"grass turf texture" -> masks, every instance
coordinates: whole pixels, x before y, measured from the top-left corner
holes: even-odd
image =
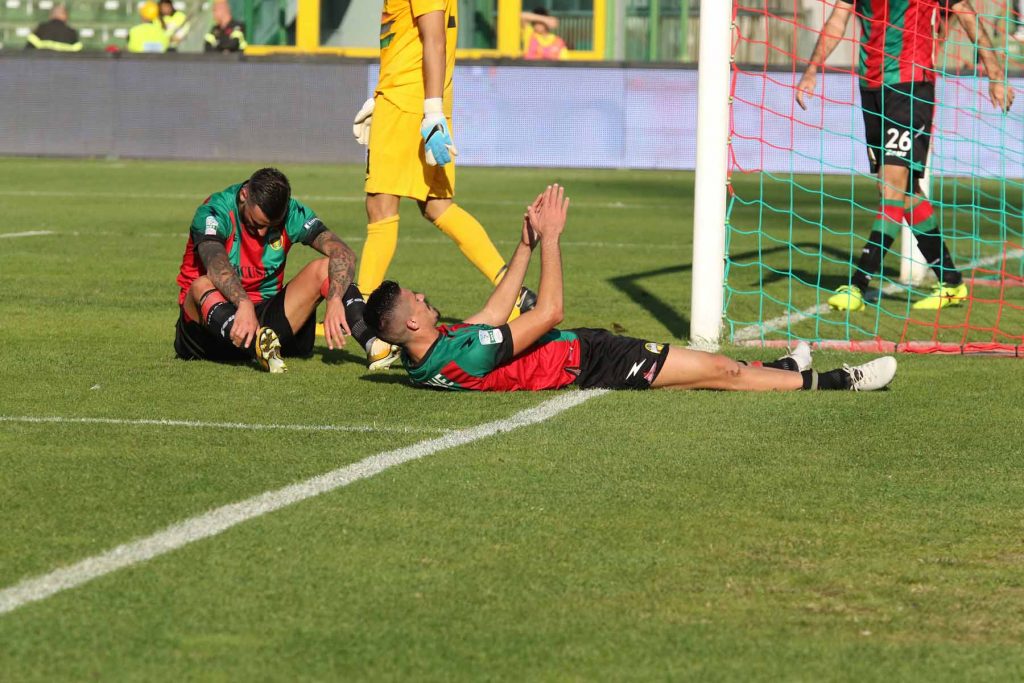
[[[875,394],[614,393],[593,400],[543,424],[447,451],[245,524],[167,555],[0,616],[0,669],[7,680],[80,679],[636,679],[698,677],[709,679],[1019,679],[1024,672],[1024,622],[1017,395],[1024,373],[1020,360],[904,356],[893,391]],[[171,357],[177,272],[190,214],[205,195],[251,173],[251,165],[19,160],[0,160],[5,223],[0,233],[50,229],[55,234],[0,240],[4,363],[0,415],[47,415],[393,427],[409,431],[353,433],[250,432],[180,427],[1,423],[0,587],[87,557],[201,512],[455,428],[479,424],[540,403],[551,395],[452,395],[410,389],[399,372],[367,378],[358,350],[318,351],[277,378],[240,366],[178,362]],[[688,174],[462,169],[459,179],[460,202],[482,220],[505,252],[515,243],[521,207],[548,181],[563,182],[575,201],[565,241],[568,326],[604,326],[659,340],[678,341],[687,334],[692,178]],[[449,243],[406,205],[392,277],[426,290],[444,314],[470,313],[486,296],[486,284]],[[297,193],[359,251],[364,225],[358,168],[285,166]],[[816,367],[866,358],[819,352]],[[313,254],[300,246],[294,249],[290,275]],[[771,353],[745,349],[734,355],[766,359]]]

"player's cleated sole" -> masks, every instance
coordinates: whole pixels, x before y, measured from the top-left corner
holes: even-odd
[[[851,384],[850,389],[854,391],[873,391],[883,389],[891,383],[895,375],[897,367],[897,360],[891,356],[884,356],[858,366],[843,366],[850,376]]]
[[[379,339],[374,339],[371,347],[371,351],[367,358],[369,372],[381,372],[387,370],[400,359],[401,350],[400,347],[392,345]]]
[[[946,307],[959,305],[966,300],[968,294],[967,285],[962,283],[957,286],[948,286],[941,284],[935,286],[931,294],[914,303],[911,309],[918,310],[938,310]]]
[[[281,344],[275,331],[268,327],[262,327],[257,330],[255,346],[255,356],[261,368],[273,374],[279,374],[287,371],[287,367],[281,356]]]

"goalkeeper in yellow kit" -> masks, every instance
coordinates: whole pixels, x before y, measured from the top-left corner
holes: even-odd
[[[354,120],[353,131],[360,144],[369,144],[366,180],[367,238],[360,260],[357,280],[364,297],[380,286],[397,247],[400,199],[405,196],[417,201],[423,216],[457,244],[465,256],[493,285],[501,281],[507,266],[478,220],[453,202],[455,182],[454,158],[457,152],[451,133],[453,74],[458,25],[457,0],[384,0],[380,33],[381,62],[379,79],[373,97],[364,104]],[[374,339],[366,345],[370,370],[388,368],[398,357],[397,348]],[[525,288],[520,294],[520,308],[527,309],[536,297]]]

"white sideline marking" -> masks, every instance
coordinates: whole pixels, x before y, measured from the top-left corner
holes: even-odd
[[[250,431],[281,430],[307,432],[346,432],[367,433],[380,432],[403,433],[450,433],[451,430],[428,427],[406,427],[363,425],[326,425],[237,423],[227,422],[207,422],[188,420],[158,419],[128,419],[93,417],[33,416],[8,416],[0,415],[0,422],[74,424],[93,424],[143,426],[159,426],[226,429],[234,429]]]
[[[45,599],[57,593],[74,588],[115,571],[132,566],[217,534],[244,522],[375,475],[395,466],[445,450],[464,445],[500,433],[539,423],[603,394],[606,389],[569,392],[506,418],[455,431],[402,448],[377,454],[352,464],[273,491],[268,491],[245,500],[220,507],[170,526],[154,534],[125,544],[47,574],[27,579],[0,591],[0,614],[7,613],[27,604]]]
[[[742,328],[733,335],[733,341],[748,341],[758,338],[764,333],[775,331],[789,324],[794,324],[829,311],[828,303],[810,307],[795,313],[781,315],[766,321],[759,325],[752,325]],[[1002,261],[1004,257],[1001,253],[973,261],[967,264],[964,269],[979,267],[993,264]],[[906,289],[905,285],[893,283],[883,288],[881,293],[892,294]],[[1005,255],[1006,260],[1018,259],[1024,256],[1024,250],[1010,250]]]
[[[50,235],[55,233],[49,230],[35,230],[33,231],[28,231],[9,233],[0,233],[0,238],[14,238],[35,236]]]

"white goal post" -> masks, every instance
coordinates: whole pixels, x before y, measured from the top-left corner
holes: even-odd
[[[691,347],[712,350],[718,349],[722,330],[724,294],[725,230],[728,169],[729,122],[731,70],[733,2],[726,0],[717,0],[701,4],[699,41],[697,139],[693,228],[693,257],[690,340]]]

